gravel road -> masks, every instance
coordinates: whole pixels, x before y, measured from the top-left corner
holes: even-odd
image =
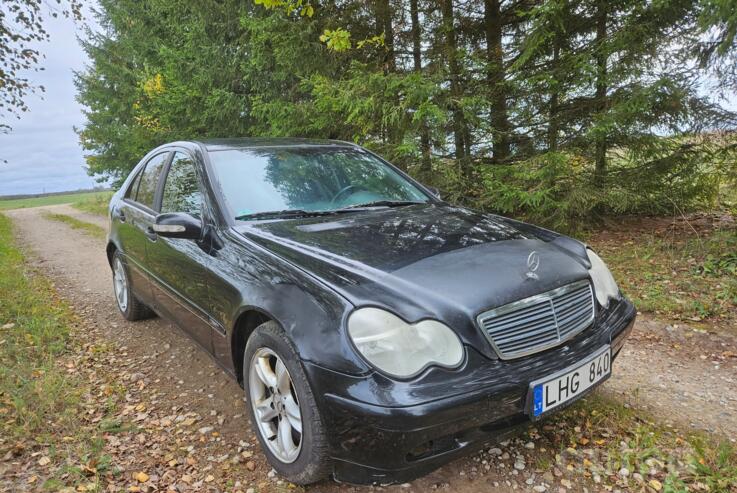
[[[120,317],[114,304],[110,271],[105,256],[104,243],[42,216],[45,210],[66,214],[107,227],[105,219],[78,211],[69,205],[4,211],[14,222],[17,236],[32,262],[53,280],[58,291],[95,330],[89,337],[103,337],[118,348],[119,357],[111,363],[125,384],[138,383],[135,398],[147,402],[149,419],[165,420],[169,417],[196,416],[201,438],[188,451],[197,470],[183,469],[176,465],[162,466],[151,448],[128,454],[129,471],[159,467],[158,477],[171,476],[162,491],[249,491],[279,491],[285,486],[270,470],[248,425],[240,387],[220,370],[209,357],[175,327],[159,318],[131,324]],[[686,326],[671,326],[657,321],[641,318],[623,352],[614,365],[614,375],[599,391],[615,396],[634,407],[644,408],[664,421],[683,428],[698,428],[732,437],[737,436],[737,341],[731,337],[696,331]],[[422,492],[440,488],[455,492],[534,491],[558,488],[561,481],[557,469],[555,478],[534,467],[540,456],[552,452],[518,440],[504,445],[498,455],[496,450],[456,461],[413,483],[380,489]],[[374,490],[325,482],[307,489],[316,492]],[[568,491],[597,490],[587,479],[573,477],[563,480]],[[224,461],[232,465],[225,469],[217,466]],[[190,483],[181,479],[189,475]]]

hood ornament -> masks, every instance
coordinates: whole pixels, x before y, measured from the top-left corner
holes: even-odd
[[[538,270],[540,263],[540,259],[539,255],[536,251],[532,251],[529,255],[526,262],[528,271],[525,276],[530,279],[538,280],[539,278],[536,272]]]

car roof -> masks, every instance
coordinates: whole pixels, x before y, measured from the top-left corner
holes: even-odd
[[[215,151],[229,149],[249,148],[272,147],[308,147],[312,146],[329,147],[356,147],[356,145],[351,143],[337,140],[317,139],[289,138],[230,138],[226,139],[210,139],[193,142],[200,145],[208,151]]]

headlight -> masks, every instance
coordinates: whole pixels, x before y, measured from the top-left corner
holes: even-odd
[[[400,377],[408,377],[417,373],[427,366],[433,364],[451,367],[459,365],[463,358],[463,350],[461,342],[453,331],[442,323],[432,320],[424,320],[411,325],[389,312],[381,309],[368,307],[356,310],[350,316],[348,322],[348,332],[357,349],[368,362],[379,370]]]
[[[591,267],[589,273],[594,285],[595,295],[601,307],[607,307],[610,300],[619,298],[619,289],[611,273],[604,262],[596,253],[589,249],[588,252],[588,257],[591,263]]]

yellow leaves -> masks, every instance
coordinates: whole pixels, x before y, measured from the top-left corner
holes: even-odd
[[[325,29],[323,33],[319,38],[321,42],[325,43],[328,49],[337,52],[341,52],[349,50],[352,46],[350,38],[350,32],[340,28],[333,30]]]
[[[312,17],[314,14],[314,7],[310,4],[308,0],[254,0],[255,5],[261,5],[265,8],[270,10],[279,8],[285,11],[285,13],[290,14],[296,11],[301,16]]]
[[[364,39],[365,40],[358,41],[356,46],[360,49],[366,46],[385,47],[385,35],[383,32],[382,34],[368,38]]]
[[[165,88],[163,76],[159,72],[152,77],[144,81],[142,87],[144,92],[149,98],[153,98],[158,95],[164,92]]]
[[[138,482],[143,483],[147,482],[149,479],[149,475],[144,472],[137,472],[134,477]]]
[[[662,487],[662,483],[656,479],[651,479],[648,484],[648,485],[656,491],[661,491]]]
[[[133,103],[132,107],[135,113],[134,120],[140,126],[154,132],[158,132],[162,130],[162,126],[159,118],[146,109],[146,98],[149,100],[154,100],[166,91],[166,87],[164,77],[159,73],[156,74],[144,80],[140,85],[141,88],[146,97],[142,100],[137,101]]]
[[[133,117],[138,125],[153,131],[158,131],[162,129],[159,119],[152,116],[141,115]]]
[[[45,466],[48,465],[51,461],[49,457],[45,456],[43,456],[38,460],[38,464],[41,466]]]

